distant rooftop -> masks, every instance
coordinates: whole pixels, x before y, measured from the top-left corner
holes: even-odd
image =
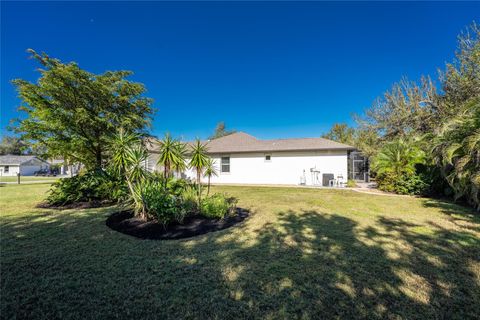
[[[203,141],[203,143],[207,143],[208,153],[232,153],[255,152],[291,151],[304,151],[327,150],[353,150],[355,147],[330,140],[322,138],[302,138],[280,139],[264,140],[258,139],[244,132],[239,132],[208,141]],[[158,146],[154,144],[148,148],[155,152],[158,150]]]
[[[37,159],[43,162],[45,162],[45,161],[33,155],[1,155],[0,158],[0,165],[19,165],[23,163],[27,162],[33,159]]]

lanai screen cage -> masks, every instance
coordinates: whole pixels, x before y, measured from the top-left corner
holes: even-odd
[[[359,151],[351,151],[348,155],[348,179],[353,180],[360,182],[369,182],[369,165],[368,158]]]

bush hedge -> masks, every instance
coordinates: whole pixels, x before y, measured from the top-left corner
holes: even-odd
[[[376,181],[380,190],[388,192],[392,192],[400,194],[409,195],[422,195],[427,194],[430,186],[426,179],[423,175],[415,174],[405,174],[397,175],[394,173],[391,172],[387,173],[377,174]]]
[[[215,218],[220,219],[224,218],[228,214],[233,214],[235,210],[236,206],[236,202],[237,202],[235,198],[230,198],[223,194],[215,194],[203,199],[201,205],[201,211],[200,211],[202,215],[208,218]]]
[[[101,170],[83,173],[73,177],[60,179],[54,183],[53,183],[46,201],[51,205],[61,206],[69,204],[81,202],[104,201],[117,201],[123,199],[127,194],[127,189],[125,183],[113,174]]]

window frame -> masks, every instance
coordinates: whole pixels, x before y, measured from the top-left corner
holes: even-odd
[[[267,162],[272,162],[272,155],[270,154],[265,154],[264,157],[264,161]],[[269,159],[266,158],[269,157]]]
[[[228,155],[224,155],[226,156],[220,156],[220,173],[223,174],[230,174],[231,172],[231,157]],[[224,166],[228,166],[228,171],[224,171]],[[224,163],[224,159],[228,159],[228,163]]]
[[[9,168],[10,170],[10,166],[8,165],[3,167],[3,172],[6,173],[10,173]]]

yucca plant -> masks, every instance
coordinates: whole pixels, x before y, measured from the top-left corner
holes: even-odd
[[[142,186],[148,173],[144,166],[146,160],[148,156],[148,152],[142,143],[140,136],[134,133],[128,133],[124,130],[120,129],[117,135],[113,137],[110,144],[111,157],[111,166],[119,175],[125,177],[130,193],[131,204],[136,215],[143,219],[147,218],[146,210],[142,200]]]
[[[163,166],[164,172],[164,176],[165,182],[170,177],[171,169],[176,166],[183,161],[179,152],[178,144],[179,142],[172,138],[168,132],[160,142],[160,146],[159,151],[160,155],[158,160],[158,164]]]
[[[210,189],[210,181],[212,176],[218,176],[218,170],[216,169],[216,165],[215,161],[211,158],[208,158],[204,171],[204,177],[205,175],[208,179],[207,192],[207,196],[209,195]]]
[[[182,141],[176,141],[175,146],[174,146],[176,150],[177,156],[177,161],[173,164],[173,168],[177,173],[178,176],[180,176],[181,172],[185,171],[187,168],[186,155],[187,157],[187,146],[186,144],[181,142]]]
[[[207,154],[208,148],[207,150],[206,144],[202,144],[200,140],[197,138],[192,147],[191,154],[191,159],[188,165],[195,170],[197,179],[197,191],[199,207],[201,203],[201,179],[202,173],[206,166],[209,158]]]

